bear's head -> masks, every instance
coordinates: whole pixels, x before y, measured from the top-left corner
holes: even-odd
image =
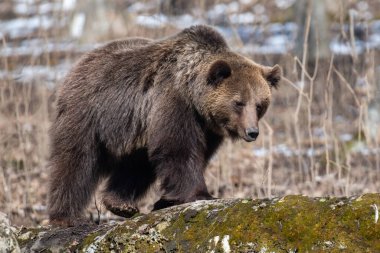
[[[259,127],[258,123],[265,113],[270,103],[271,99],[272,88],[277,88],[279,82],[281,78],[281,70],[279,66],[269,67],[260,65],[242,56],[235,54],[230,54],[214,59],[212,59],[205,73],[204,77],[206,82],[207,90],[203,95],[204,106],[202,110],[215,131],[224,136],[235,138],[242,138],[248,142],[255,141],[259,134]]]

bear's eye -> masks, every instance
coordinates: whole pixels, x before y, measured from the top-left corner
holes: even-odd
[[[260,119],[263,115],[265,111],[264,110],[264,109],[262,105],[257,105],[256,108],[257,114]]]
[[[234,105],[239,108],[244,107],[246,104],[244,102],[238,101],[234,101]]]

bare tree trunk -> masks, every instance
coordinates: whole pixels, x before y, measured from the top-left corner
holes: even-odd
[[[309,32],[307,56],[308,62],[313,64],[317,58],[323,59],[327,59],[329,55],[329,21],[327,16],[326,5],[326,1],[322,0],[315,1],[311,0],[298,0],[295,6],[296,20],[298,27],[298,33],[295,50],[296,50],[296,54],[299,59],[302,59],[303,51],[303,45],[305,34],[306,26],[305,28],[307,18],[308,8],[311,8],[311,23]]]

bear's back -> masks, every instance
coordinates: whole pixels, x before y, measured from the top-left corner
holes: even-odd
[[[145,46],[150,43],[152,42],[152,40],[143,38],[127,38],[129,39],[116,40],[108,43],[98,49],[98,50],[110,52],[120,52],[126,50],[136,49],[136,48]]]

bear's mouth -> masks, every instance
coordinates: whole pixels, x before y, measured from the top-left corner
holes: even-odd
[[[256,140],[256,138],[253,138],[246,135],[245,134],[242,138],[247,142],[252,142]]]
[[[230,138],[234,140],[238,139],[240,136],[238,133],[238,132],[235,131],[228,128],[226,128],[227,131]]]

